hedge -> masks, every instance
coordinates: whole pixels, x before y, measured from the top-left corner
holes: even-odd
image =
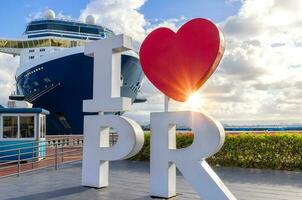
[[[209,164],[214,165],[232,167],[254,168],[269,169],[292,170],[302,170],[302,134],[296,134],[285,133],[281,134],[249,134],[227,135],[223,146],[220,151],[209,158],[207,160]],[[150,151],[150,133],[145,133],[145,143],[143,148],[139,154],[138,154],[130,160],[149,161]],[[189,146],[193,140],[193,134],[177,134],[177,148],[183,148]]]

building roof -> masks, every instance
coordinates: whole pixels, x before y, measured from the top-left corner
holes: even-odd
[[[0,113],[5,114],[3,113],[8,114],[15,114],[19,113],[17,114],[30,113],[39,113],[47,115],[51,113],[47,110],[40,108],[4,108],[3,106],[1,107],[0,108]]]

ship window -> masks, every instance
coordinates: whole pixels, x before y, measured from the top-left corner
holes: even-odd
[[[29,52],[32,53],[36,51],[34,49],[30,49]]]
[[[36,31],[43,30],[56,30],[61,31],[78,32],[92,34],[99,34],[102,32],[106,31],[110,33],[110,34],[112,33],[108,30],[101,27],[93,27],[84,25],[76,24],[68,24],[60,22],[55,21],[51,21],[47,20],[47,21],[37,24],[31,24],[27,27],[26,32]],[[106,35],[102,35],[102,37],[104,36]]]
[[[78,26],[63,25],[61,24],[48,24],[48,28],[47,26],[48,29],[59,30],[65,31],[78,32],[79,30]]]
[[[23,46],[22,41],[18,41],[18,48],[23,48]]]
[[[34,56],[29,56],[29,59],[34,59]]]
[[[28,47],[30,48],[34,47],[33,41],[28,41]]]
[[[11,47],[12,48],[17,48],[17,41],[11,41],[11,45],[10,43]]]
[[[39,41],[37,40],[32,41],[34,42],[34,46],[36,47],[39,46]]]
[[[28,44],[27,41],[24,41],[23,43],[23,47],[26,48],[28,48]]]
[[[40,49],[40,52],[45,52],[45,49]]]
[[[60,30],[67,31],[78,32],[79,30],[78,26],[74,26],[59,24],[48,24],[31,25],[27,28],[27,31],[31,31],[44,30],[48,29],[55,30]]]
[[[39,25],[31,25],[29,26],[27,31],[33,31],[47,29],[47,24],[41,24]]]
[[[3,138],[17,138],[18,132],[18,117],[16,116],[3,116]]]
[[[99,30],[95,28],[84,27],[80,27],[80,32],[83,33],[95,34],[99,34]]]
[[[33,138],[34,136],[34,116],[20,116],[20,138]]]
[[[75,41],[71,41],[71,47],[76,47],[77,46],[77,42]]]

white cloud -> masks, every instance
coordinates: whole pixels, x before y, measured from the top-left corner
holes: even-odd
[[[221,81],[221,87],[225,88],[225,92],[217,92],[216,96],[212,98],[212,102],[218,107],[210,111],[215,115],[223,119],[252,119],[293,120],[299,118],[302,114],[302,105],[298,103],[302,96],[300,77],[302,76],[301,58],[302,49],[298,44],[301,37],[302,25],[302,15],[300,11],[302,7],[302,1],[294,1],[270,0],[266,1],[258,0],[245,0],[237,15],[230,17],[220,25],[225,35],[227,48],[222,62],[215,76],[220,77]],[[229,100],[218,104],[220,98],[227,94],[233,94]],[[211,91],[212,80],[206,85]],[[203,94],[207,97],[207,91]],[[232,84],[232,88],[228,87]]]
[[[109,28],[116,33],[124,33],[134,38],[139,41],[143,41],[146,35],[153,30],[158,27],[168,27],[173,30],[177,30],[178,25],[186,19],[184,15],[177,18],[165,19],[155,19],[152,21],[145,19],[144,15],[138,11],[148,0],[91,0],[87,5],[85,9],[81,11],[81,14],[79,18],[81,21],[85,21],[85,20],[88,15],[93,15],[96,19],[97,24],[99,24]]]
[[[164,27],[169,28],[175,32],[177,31],[181,23],[183,23],[186,19],[186,17],[185,16],[181,16],[178,18],[174,18],[168,19],[162,20],[164,19],[156,19],[154,24],[149,26],[147,29],[147,34],[151,32],[157,28],[162,27]]]
[[[93,15],[96,19],[97,23],[105,26],[111,29],[117,33],[124,33],[133,37],[140,41],[144,39],[145,31],[144,27],[148,24],[143,14],[138,11],[140,7],[144,4],[146,0],[91,0],[83,11],[81,11],[80,20],[84,21],[88,15]]]
[[[222,120],[281,120],[294,121],[302,116],[302,107],[300,100],[302,97],[302,85],[301,81],[302,73],[302,51],[301,44],[302,38],[301,34],[302,30],[302,1],[262,0],[246,0],[242,2],[242,6],[237,15],[228,18],[219,24],[225,34],[226,44],[226,51],[223,59],[217,71],[203,87],[198,92],[201,94],[204,107],[208,112]],[[149,98],[149,102],[145,104],[135,106],[135,110],[140,110],[137,118],[142,121],[148,121],[148,112],[163,110],[163,97],[150,83],[146,82],[142,89],[142,93],[146,93]],[[148,28],[147,33],[160,26],[168,27],[174,30],[177,30],[179,23],[172,20],[163,21],[156,19],[157,24]],[[178,109],[179,104],[172,102],[171,109]]]
[[[38,12],[34,12],[29,14],[25,19],[27,23],[33,20],[40,19],[43,17],[43,10],[39,10]]]
[[[5,105],[6,105],[8,98],[8,97],[11,93],[11,92],[15,90],[14,81],[15,83],[14,78],[15,72],[19,63],[19,58],[15,57],[15,59],[13,56],[0,53],[0,92],[1,90],[0,97],[0,104]]]
[[[231,16],[219,24],[224,33],[226,41],[226,51],[223,59],[218,69],[206,84],[198,91],[201,95],[204,107],[209,113],[223,120],[269,120],[296,119],[302,116],[302,106],[300,102],[302,95],[302,84],[301,80],[302,74],[302,13],[302,1],[288,0],[244,0],[237,15]],[[80,19],[84,20],[87,15],[94,15],[98,24],[104,25],[117,33],[125,33],[138,40],[142,41],[147,33],[160,26],[169,27],[175,31],[186,20],[183,16],[173,19],[161,19],[147,20],[139,10],[147,0],[91,0],[81,12]],[[134,105],[135,112],[131,112],[127,114],[141,122],[148,123],[150,111],[163,111],[163,95],[146,79],[141,90],[143,95],[148,98],[148,103]],[[12,66],[1,68],[0,74],[0,88],[3,94],[0,95],[0,101],[4,100],[12,88],[14,70],[17,64],[16,59],[11,59],[0,54],[0,59],[0,66]],[[181,105],[172,101],[171,108],[176,109]],[[31,18],[39,18],[43,12],[33,14]],[[1,62],[8,59],[7,63]],[[235,0],[227,0],[231,3]]]
[[[36,12],[31,13],[25,18],[26,22],[29,22],[33,20],[42,19],[44,16],[44,12],[50,8],[46,7]],[[70,15],[67,15],[65,14],[61,11],[55,14],[57,15],[55,16],[57,19],[72,20],[77,20]]]

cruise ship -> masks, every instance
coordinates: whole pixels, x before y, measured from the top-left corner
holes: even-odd
[[[94,16],[88,16],[85,23],[60,19],[55,18],[55,13],[51,10],[46,10],[42,19],[30,21],[28,24],[21,40],[14,40],[0,39],[0,52],[20,56],[20,65],[17,70],[15,77],[16,81],[16,91],[9,98],[13,100],[24,100],[30,103],[35,107],[40,107],[51,112],[47,119],[47,134],[83,134],[83,114],[97,114],[95,113],[82,113],[82,101],[86,99],[92,99],[93,83],[93,58],[84,55],[84,45],[90,41],[103,39],[114,35],[114,32],[107,28],[96,24]],[[129,51],[121,54],[121,67],[122,71],[121,80],[121,96],[132,98],[132,103],[145,101],[145,99],[138,99],[137,95],[141,86],[143,75],[137,54],[133,51]]]

